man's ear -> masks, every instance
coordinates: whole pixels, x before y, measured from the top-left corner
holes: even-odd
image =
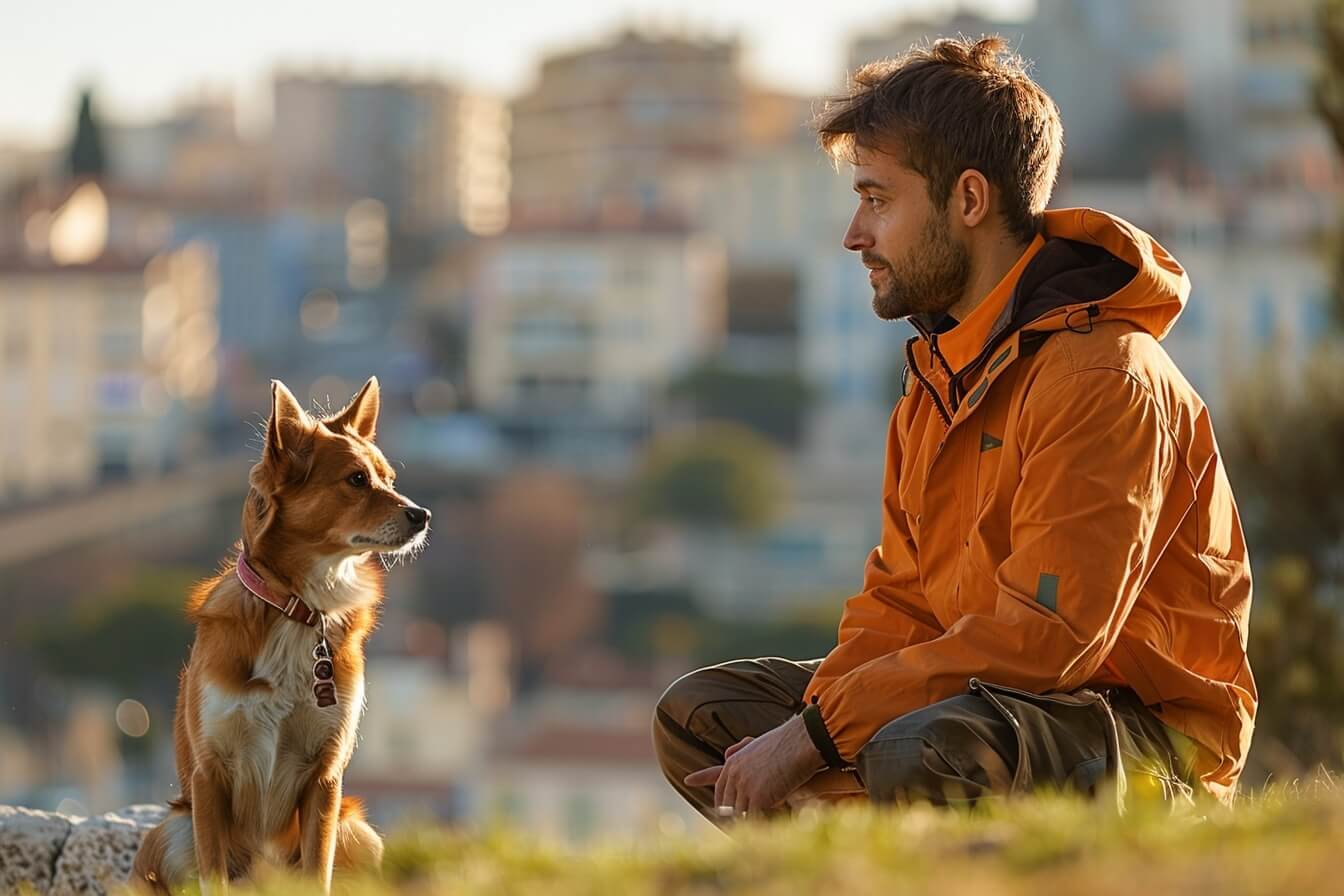
[[[343,410],[333,418],[325,422],[328,429],[335,431],[345,428],[361,438],[372,441],[375,436],[377,419],[380,407],[380,394],[378,379],[373,375],[364,385],[359,392]]]
[[[272,408],[267,427],[264,461],[266,466],[283,474],[293,468],[311,448],[310,443],[313,425],[309,417],[286,386],[280,380],[272,380]]]
[[[954,217],[966,228],[975,228],[988,216],[991,197],[991,187],[985,175],[978,170],[971,168],[962,172],[953,186],[950,198],[949,206]]]

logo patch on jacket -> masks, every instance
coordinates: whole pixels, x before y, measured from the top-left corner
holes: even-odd
[[[981,452],[987,451],[1001,447],[1003,443],[1001,439],[995,437],[987,433],[982,433],[982,438],[980,448]]]

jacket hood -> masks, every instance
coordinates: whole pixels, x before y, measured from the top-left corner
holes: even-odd
[[[909,318],[921,335],[906,342],[907,368],[934,390],[914,348],[921,339],[929,344],[921,353],[927,362],[937,356],[949,382],[942,398],[954,413],[968,381],[997,348],[1019,331],[1024,345],[1029,345],[1060,329],[1088,332],[1097,320],[1124,320],[1161,340],[1168,333],[1184,307],[1190,291],[1190,282],[1182,266],[1151,236],[1118,217],[1088,207],[1046,211],[1042,233],[1010,292],[991,296],[971,316],[994,315],[988,327],[964,330],[959,323],[939,339],[939,330],[927,316],[914,315]]]
[[[1126,320],[1161,340],[1170,330],[1186,303],[1191,286],[1183,268],[1154,238],[1124,220],[1091,208],[1047,210],[1041,236],[1042,244],[1023,269],[1010,293],[996,300],[1002,307],[976,309],[975,316],[988,312],[994,315],[982,342],[952,351],[952,355],[981,360],[1014,333],[1023,330],[1025,337],[1044,335],[1062,329],[1087,330],[1095,320]],[[914,315],[909,319],[926,340],[941,329],[931,316]],[[949,373],[960,372],[964,363],[953,362]],[[957,341],[956,328],[942,342]]]
[[[1153,237],[1116,216],[1086,207],[1046,211],[1044,226],[1045,244],[1022,274],[1005,314],[1011,318],[1005,334],[1021,329],[1049,331],[1075,326],[1080,317],[1067,309],[1080,305],[1095,306],[1096,311],[1082,311],[1091,319],[1128,321],[1161,340],[1170,330],[1187,302],[1191,284],[1183,268]]]

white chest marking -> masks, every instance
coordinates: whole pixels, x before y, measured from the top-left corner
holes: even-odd
[[[363,708],[364,686],[362,679],[355,682],[352,693],[338,693],[338,704],[319,709],[312,691],[312,650],[319,637],[317,630],[283,620],[274,625],[252,671],[253,678],[266,681],[271,687],[240,696],[208,684],[203,685],[201,731],[215,756],[224,763],[232,783],[235,821],[255,827],[262,837],[280,832],[288,823],[302,789],[311,778],[323,748],[337,737],[338,768],[344,768],[353,750],[357,724]],[[335,650],[339,635],[329,630],[329,638]]]

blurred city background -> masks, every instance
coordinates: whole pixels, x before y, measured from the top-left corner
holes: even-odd
[[[825,4],[785,11],[805,37],[795,72],[758,64],[774,28],[686,13],[667,4],[609,4],[549,39],[483,48],[523,74],[473,77],[473,6],[426,33],[425,5],[390,3],[365,10],[357,26],[385,48],[405,33],[417,61],[400,66],[333,37],[316,52],[286,54],[263,20],[218,35],[258,64],[241,85],[210,73],[225,42],[196,58],[190,42],[214,36],[160,22],[171,88],[137,100],[147,47],[119,43],[149,11],[32,3],[0,40],[0,439],[0,802],[86,814],[174,796],[171,707],[191,635],[180,610],[190,584],[211,574],[237,538],[247,472],[257,455],[273,377],[315,408],[339,408],[371,374],[383,385],[379,443],[399,470],[399,488],[435,513],[428,551],[390,572],[382,625],[370,643],[367,713],[346,785],[384,826],[427,817],[468,826],[500,820],[568,840],[678,830],[693,822],[655,768],[647,725],[660,689],[690,667],[744,655],[822,656],[876,539],[886,422],[898,392],[906,325],[878,321],[863,267],[840,244],[855,198],[805,127],[820,98],[843,87],[846,72],[937,35],[1004,33],[1062,109],[1067,150],[1052,206],[1099,206],[1155,234],[1191,272],[1194,295],[1165,346],[1210,405],[1252,542],[1256,579],[1252,654],[1264,704],[1246,785],[1342,764],[1344,665],[1338,608],[1344,597],[1344,383],[1335,274],[1344,109],[1344,28],[1315,0],[1044,0],[959,7],[941,3]],[[49,81],[69,33],[97,41],[111,63]],[[521,4],[497,3],[483,17],[540,27]],[[312,15],[313,35],[336,35],[334,7]]]

